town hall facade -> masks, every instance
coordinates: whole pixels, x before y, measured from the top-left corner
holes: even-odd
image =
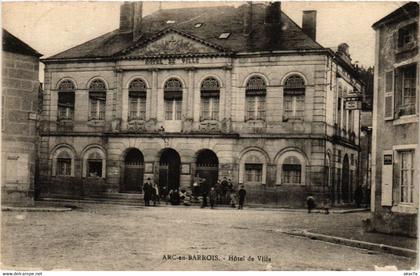
[[[335,52],[316,43],[316,11],[304,11],[302,29],[281,11],[280,2],[262,4],[248,3],[235,7],[192,8],[160,10],[143,18],[141,2],[122,3],[119,29],[43,60],[45,64],[45,87],[41,120],[40,165],[40,197],[83,198],[93,196],[106,198],[111,195],[141,193],[143,184],[149,177],[160,186],[190,190],[196,175],[205,178],[213,185],[218,178],[231,178],[235,185],[244,184],[249,202],[295,207],[304,205],[304,199],[311,193],[336,204],[351,203],[358,182],[359,146],[359,111],[345,107],[349,96],[361,95],[365,86],[358,78],[345,43],[341,44]]]

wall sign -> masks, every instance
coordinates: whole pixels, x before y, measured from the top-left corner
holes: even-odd
[[[392,156],[393,158],[392,154],[385,154],[384,157],[384,165],[391,165],[393,164],[393,160]]]
[[[148,162],[146,163],[145,164],[145,173],[153,173],[153,169],[154,167],[152,162]]]
[[[145,62],[146,65],[165,65],[184,64],[198,64],[199,62],[199,58],[194,57],[192,58],[160,58],[146,59]]]
[[[187,175],[191,173],[190,170],[191,168],[189,163],[182,163],[181,166],[181,174]]]

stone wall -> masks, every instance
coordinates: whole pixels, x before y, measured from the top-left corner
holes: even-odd
[[[39,65],[39,60],[35,57],[23,55],[7,52],[3,52],[2,59],[2,172],[2,204],[29,205],[33,205],[34,194],[35,172],[38,139],[37,136],[37,122],[39,83],[38,79]]]

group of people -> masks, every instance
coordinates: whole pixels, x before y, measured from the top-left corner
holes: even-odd
[[[177,189],[169,189],[165,186],[159,187],[148,178],[146,183],[143,184],[144,200],[145,206],[151,206],[150,203],[152,201],[154,206],[162,200],[167,204],[169,203],[173,205],[183,205],[190,206],[192,201],[198,202],[201,196],[201,208],[204,208],[208,206],[208,200],[212,209],[218,204],[228,204],[234,209],[238,204],[238,209],[243,209],[246,195],[246,190],[242,184],[239,188],[237,192],[231,180],[225,177],[221,180],[219,180],[215,183],[211,183],[205,178],[201,178],[198,174],[194,179],[192,187],[192,194],[190,194],[184,189],[179,190]]]
[[[159,197],[159,190],[156,184],[152,183],[150,178],[148,178],[146,183],[144,183],[143,188],[144,198],[144,202],[145,206],[150,206],[150,201],[154,202],[153,203],[153,206],[156,206],[156,202],[160,202]]]
[[[211,183],[205,178],[201,178],[198,174],[194,180],[192,188],[193,194],[193,198],[197,200],[201,194],[202,199],[201,204],[201,208],[207,207],[207,197],[210,202],[210,208],[214,208],[218,204],[229,204],[232,208],[236,208],[238,202],[238,209],[243,209],[243,207],[246,195],[246,190],[242,184],[237,192],[230,178],[228,180],[225,176],[222,180],[218,179],[216,183]]]

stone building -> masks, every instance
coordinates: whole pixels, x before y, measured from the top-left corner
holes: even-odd
[[[2,204],[32,205],[34,198],[35,164],[37,156],[37,144],[39,139],[37,135],[37,123],[39,90],[40,86],[39,79],[39,59],[41,54],[19,39],[3,29],[2,48],[2,177],[1,182]]]
[[[361,94],[363,87],[351,63],[347,44],[341,44],[337,52],[321,46],[316,40],[316,11],[304,11],[302,29],[282,12],[280,2],[263,4],[247,3],[237,7],[209,7],[160,10],[143,18],[141,1],[121,5],[120,24],[118,29],[44,60],[45,66],[45,93],[42,119],[43,123],[41,157],[42,196],[47,197],[78,197],[97,196],[106,197],[141,191],[142,184],[149,177],[161,186],[168,185],[170,189],[184,188],[189,190],[196,175],[212,183],[218,178],[226,177],[246,186],[248,201],[286,206],[302,206],[309,192],[323,198],[329,197],[338,204],[351,202],[358,168],[359,142],[359,111],[345,109],[345,96]]]
[[[404,234],[413,236],[417,236],[418,192],[418,153],[419,111],[418,107],[419,87],[419,56],[418,52],[419,42],[419,4],[415,2],[410,2],[378,21],[373,26],[376,32],[376,57],[375,64],[373,121],[372,182],[371,203],[373,215],[373,226],[376,231]]]

